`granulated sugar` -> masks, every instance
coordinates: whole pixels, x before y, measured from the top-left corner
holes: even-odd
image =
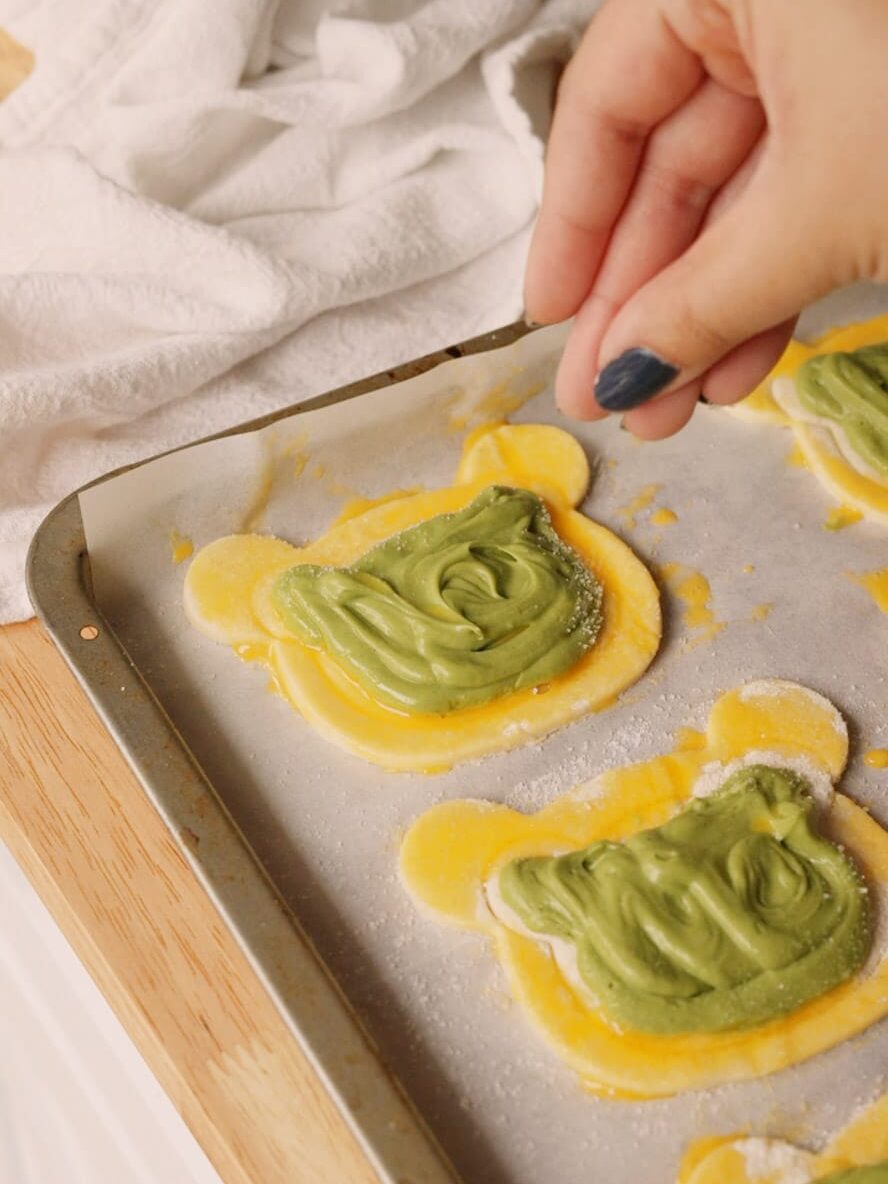
[[[742,1140],[735,1148],[744,1158],[748,1175],[752,1178],[773,1180],[775,1184],[809,1184],[813,1178],[810,1170],[811,1156],[785,1143],[755,1138]]]

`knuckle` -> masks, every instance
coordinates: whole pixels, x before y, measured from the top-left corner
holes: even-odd
[[[671,212],[683,213],[687,211],[702,215],[709,205],[713,195],[713,188],[698,176],[661,165],[652,161],[646,167],[646,184],[649,191],[648,200],[651,204]]]
[[[680,343],[680,353],[689,357],[698,358],[706,361],[721,358],[731,350],[735,343],[721,327],[713,320],[711,311],[698,306],[693,302],[688,302],[675,309],[674,320],[676,341]]]
[[[574,58],[563,71],[557,91],[557,107],[563,109],[570,109],[578,120],[590,129],[597,129],[596,134],[604,143],[619,146],[624,144],[634,148],[645,142],[650,130],[649,123],[621,112],[618,105],[601,94],[599,87],[593,85],[578,59]]]

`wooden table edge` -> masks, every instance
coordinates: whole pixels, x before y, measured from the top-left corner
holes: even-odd
[[[177,848],[163,822],[41,625],[35,621],[0,628],[0,835],[226,1184],[340,1184],[379,1184],[374,1171],[221,916]]]

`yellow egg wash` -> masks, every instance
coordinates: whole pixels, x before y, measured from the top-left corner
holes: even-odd
[[[810,466],[806,458],[799,445],[795,442],[786,457],[786,461],[789,466],[804,469],[810,470]],[[784,416],[787,426],[789,422],[788,417]]]
[[[861,516],[888,524],[888,485],[858,470],[847,460],[828,425],[808,421],[784,409],[773,395],[774,380],[792,378],[807,359],[839,351],[849,351],[888,340],[888,313],[869,320],[833,329],[811,343],[792,341],[771,373],[749,396],[730,410],[742,418],[759,419],[791,427],[795,440],[787,462],[811,470],[840,505],[844,512],[834,511],[825,524],[828,529],[838,529],[856,520],[847,515],[856,511]]]
[[[747,1133],[713,1137],[695,1141],[686,1151],[679,1170],[676,1184],[782,1184],[806,1180],[813,1184],[839,1173],[884,1163],[888,1158],[888,1094],[868,1107],[832,1138],[820,1155],[775,1139],[756,1137]]]
[[[769,602],[765,602],[754,606],[751,612],[751,619],[756,622],[763,622],[767,620],[773,608],[773,604]]]
[[[240,520],[239,530],[244,534],[250,534],[260,529],[266,513],[274,484],[277,460],[273,451],[273,442],[269,441],[266,446],[267,451],[258,475],[249,503]]]
[[[359,516],[379,506],[423,492],[422,487],[417,486],[408,488],[395,490],[377,498],[353,497],[346,501],[330,526],[334,527]]]
[[[459,392],[450,402],[451,413],[449,426],[451,431],[463,431],[471,424],[480,425],[500,423],[545,389],[545,383],[537,382],[522,388],[518,380],[521,374],[517,373],[510,379],[500,382],[479,397],[474,399],[468,407],[461,407],[466,398],[464,392]]]
[[[836,531],[844,529],[862,520],[864,514],[859,510],[851,506],[839,505],[830,510],[823,524],[824,528],[831,531]]]
[[[624,506],[619,508],[617,512],[627,529],[634,530],[636,526],[639,515],[649,509],[655,497],[662,487],[658,484],[648,484]]]
[[[537,1031],[594,1094],[620,1099],[639,1099],[710,1087],[722,1082],[757,1077],[802,1061],[866,1028],[888,1011],[888,959],[789,1013],[755,1028],[686,1035],[652,1035],[613,1027],[560,968],[547,941],[503,924],[491,909],[486,887],[493,874],[511,859],[578,850],[599,839],[619,840],[661,824],[688,801],[702,769],[716,761],[723,766],[753,751],[804,759],[836,781],[847,761],[847,728],[830,702],[797,684],[770,681],[748,684],[722,695],[712,707],[702,747],[680,735],[674,751],[649,761],[611,770],[560,797],[532,816],[482,801],[449,801],[427,811],[410,828],[400,848],[400,873],[405,887],[419,906],[450,924],[487,935],[503,967],[510,990]],[[848,851],[871,885],[888,884],[888,836],[867,812],[839,793],[830,808],[830,836]]]
[[[303,474],[309,459],[309,452],[307,447],[309,438],[305,430],[288,439],[282,450],[282,455],[289,460],[291,467],[291,474],[294,479],[298,479]]]
[[[848,573],[851,579],[867,590],[878,608],[884,613],[888,614],[888,567],[867,573]]]
[[[680,727],[675,734],[675,750],[679,752],[686,751],[694,751],[704,749],[707,744],[707,740],[706,733],[690,727]]]
[[[874,769],[884,769],[888,768],[888,749],[882,748],[874,748],[867,751],[863,757],[864,764],[868,767]]]
[[[672,510],[666,507],[662,507],[654,510],[651,515],[650,520],[653,525],[658,526],[665,526],[675,524],[679,519],[677,514]]]
[[[726,623],[717,619],[711,607],[711,589],[708,581],[702,573],[683,564],[672,562],[659,566],[656,570],[668,589],[676,596],[683,606],[682,618],[689,633],[689,649],[712,639],[725,628]]]
[[[171,529],[169,536],[169,543],[172,562],[177,565],[187,560],[193,555],[194,547],[192,540],[188,537],[180,534],[177,530]]]
[[[185,607],[191,623],[215,640],[229,644],[241,658],[268,666],[277,690],[328,740],[386,769],[432,773],[446,770],[458,762],[516,746],[542,736],[583,714],[607,707],[644,672],[658,648],[661,629],[659,594],[650,573],[618,537],[572,508],[587,492],[589,465],[578,442],[562,430],[549,426],[497,424],[478,429],[467,438],[455,485],[432,491],[399,491],[371,502],[351,503],[322,537],[301,549],[269,536],[237,535],[219,539],[201,550],[191,564],[185,582]],[[556,534],[575,551],[603,588],[602,625],[594,645],[568,671],[544,685],[509,693],[484,704],[437,715],[400,711],[374,698],[329,654],[301,643],[285,626],[272,601],[272,589],[279,575],[301,563],[340,567],[354,562],[374,545],[438,515],[459,511],[492,484],[514,485],[544,497]]]

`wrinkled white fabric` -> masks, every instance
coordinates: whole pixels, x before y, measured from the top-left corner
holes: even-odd
[[[0,24],[36,52],[35,70],[0,107],[0,622],[30,616],[23,576],[27,544],[45,512],[66,493],[105,471],[294,402],[315,393],[518,317],[521,273],[542,176],[542,143],[556,74],[596,5],[590,0],[205,0],[0,0]]]

